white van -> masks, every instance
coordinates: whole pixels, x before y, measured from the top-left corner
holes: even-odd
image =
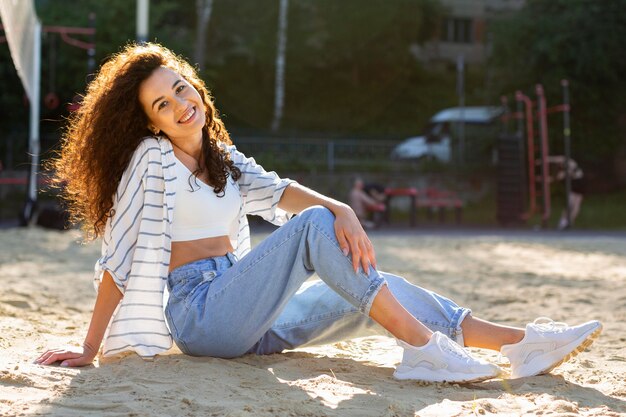
[[[434,159],[440,162],[447,163],[451,161],[452,153],[451,132],[455,131],[459,122],[463,119],[466,126],[473,132],[465,137],[471,140],[472,135],[483,126],[491,129],[503,111],[502,107],[475,106],[477,107],[451,108],[445,109],[439,112],[432,117],[422,136],[410,137],[399,144],[391,151],[391,158],[395,160],[409,160]]]

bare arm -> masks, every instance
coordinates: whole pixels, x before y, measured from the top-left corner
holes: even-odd
[[[372,245],[353,210],[346,204],[323,195],[301,185],[296,183],[292,183],[285,190],[279,202],[278,206],[285,211],[293,213],[298,213],[307,208],[316,205],[321,205],[327,208],[334,214],[336,219],[334,226],[337,239],[345,255],[352,254],[352,261],[354,270],[357,271],[360,264],[365,272],[367,272],[370,264],[376,269],[376,262],[374,250]]]
[[[566,176],[566,160],[567,162],[567,169],[572,176],[576,174],[579,168],[575,160],[571,158],[567,159],[565,156],[559,155],[551,155],[546,158],[549,163],[558,165],[558,171],[555,176],[555,180],[563,180]],[[537,160],[537,165],[541,165],[541,160]],[[582,174],[574,177],[577,178],[581,178]],[[549,178],[551,180],[553,179]]]
[[[380,203],[380,201],[379,201],[362,190],[358,190],[358,194],[360,199],[367,205],[370,206],[374,206]]]
[[[58,361],[63,361],[60,366],[83,366],[91,364],[98,351],[108,324],[113,313],[122,298],[122,294],[117,287],[109,273],[105,270],[102,282],[99,287],[96,301],[90,325],[82,349],[73,350],[67,349],[57,349],[49,350],[37,358],[35,362],[44,365],[48,365]]]
[[[565,156],[559,155],[550,155],[546,157],[546,158],[549,163],[555,163],[564,164],[566,159]]]

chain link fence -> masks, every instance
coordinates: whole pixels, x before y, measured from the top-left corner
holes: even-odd
[[[263,166],[277,171],[325,172],[330,173],[339,172],[366,171],[388,171],[394,166],[394,162],[390,160],[391,151],[397,143],[392,141],[347,139],[336,140],[307,138],[276,138],[254,137],[237,137],[233,139],[238,149],[247,155],[251,155]]]

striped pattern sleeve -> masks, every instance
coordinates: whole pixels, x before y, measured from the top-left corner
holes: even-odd
[[[167,185],[173,178],[166,178],[169,149],[155,138],[149,138],[142,141],[136,150],[121,180],[114,198],[115,213],[108,220],[103,238],[102,255],[96,264],[96,284],[100,284],[104,271],[108,271],[124,295],[111,320],[103,341],[103,354],[108,357],[131,349],[143,357],[153,356],[169,348],[172,342],[163,313],[163,290],[166,283],[171,245],[168,208],[173,205],[169,201]]]
[[[252,158],[247,157],[232,145],[227,147],[234,163],[240,170],[242,174],[238,181],[239,187],[243,202],[243,210],[245,214],[257,215],[270,222],[276,225],[281,225],[287,222],[293,215],[279,208],[278,204],[283,193],[287,186],[295,181],[288,179],[282,179],[273,171],[268,172]]]
[[[120,291],[124,293],[127,286],[135,251],[139,250],[137,244],[140,232],[141,219],[145,217],[154,217],[154,221],[163,222],[159,205],[156,210],[146,200],[152,195],[158,195],[163,190],[145,188],[146,182],[149,172],[151,161],[155,159],[151,153],[161,152],[157,142],[142,141],[133,155],[129,164],[120,181],[113,203],[113,215],[107,219],[103,239],[101,257],[96,264],[95,286],[100,284],[104,270],[109,272]],[[143,231],[144,234],[151,231]]]

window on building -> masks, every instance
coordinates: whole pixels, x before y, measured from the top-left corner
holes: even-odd
[[[461,43],[473,43],[472,28],[472,20],[467,18],[447,18],[443,20],[443,24],[441,40],[446,42]]]

